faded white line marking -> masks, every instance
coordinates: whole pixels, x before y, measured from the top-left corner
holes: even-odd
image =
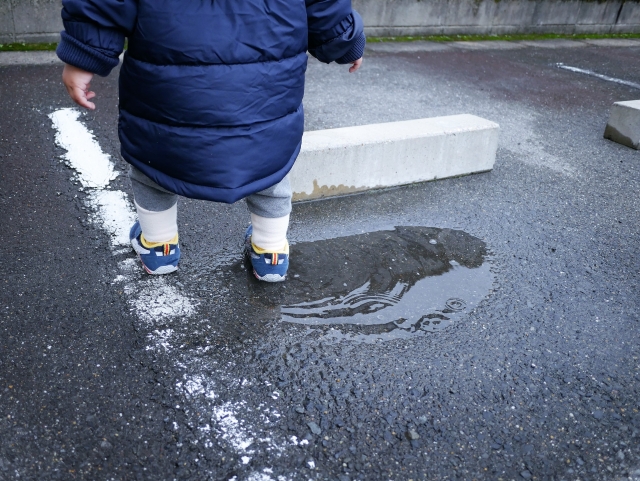
[[[263,404],[257,407],[261,421],[256,426],[245,420],[251,418],[255,408],[243,402],[226,402],[221,405],[217,402],[216,382],[226,376],[220,371],[213,377],[209,373],[216,371],[215,362],[202,365],[198,360],[199,351],[179,351],[181,341],[178,332],[173,327],[192,318],[196,312],[199,303],[193,298],[185,295],[173,284],[171,278],[149,276],[144,274],[138,260],[131,256],[118,261],[119,274],[113,279],[112,284],[119,284],[127,296],[127,300],[139,323],[148,328],[155,328],[147,337],[148,344],[146,349],[175,356],[174,363],[188,372],[176,386],[198,410],[211,413],[212,425],[206,424],[197,428],[201,435],[194,443],[201,441],[207,450],[213,447],[212,437],[223,438],[240,456],[241,467],[250,465],[254,448],[250,447],[254,442],[265,444],[271,456],[280,455],[288,447],[286,443],[281,446],[270,438],[260,438],[257,433],[271,424],[267,414],[277,419],[281,415]],[[132,249],[123,247],[129,245],[129,230],[135,219],[133,206],[124,192],[110,188],[110,182],[119,175],[114,166],[109,155],[105,154],[91,132],[80,121],[80,112],[74,109],[61,109],[49,115],[56,131],[56,143],[66,151],[62,158],[68,166],[76,172],[77,179],[88,194],[85,203],[91,210],[90,219],[111,236],[111,252],[115,255],[132,254]],[[264,481],[273,480],[271,469],[265,468],[258,472],[249,473],[243,479]],[[285,481],[284,476],[278,476],[277,481]],[[244,380],[238,387],[243,387],[248,383]],[[174,421],[174,429],[179,428]]]
[[[156,325],[161,322],[168,319],[181,317],[186,319],[195,313],[196,303],[179,292],[177,288],[171,285],[163,278],[153,278],[125,285],[125,292],[131,297],[131,304],[137,315],[140,320],[151,326]]]
[[[557,63],[556,66],[562,69],[591,76],[607,81],[627,86],[638,89],[640,89],[640,84],[633,82],[608,76],[601,74],[585,69],[569,66],[562,63]]]
[[[118,175],[115,171],[109,155],[104,153],[92,134],[78,119],[80,112],[70,108],[65,108],[48,115],[57,131],[55,139],[58,145],[67,151],[63,157],[69,166],[77,172],[79,180],[85,188],[104,189]]]
[[[129,244],[129,231],[131,226],[135,220],[135,215],[125,193],[117,190],[97,190],[90,193],[88,203],[93,208],[94,212],[91,219],[111,235],[112,248]]]
[[[246,452],[251,455],[254,451],[247,451],[247,448],[252,444],[254,439],[241,427],[241,423],[236,417],[236,410],[237,406],[232,403],[226,403],[215,408],[213,413],[218,423],[221,436],[226,440],[240,452]]]

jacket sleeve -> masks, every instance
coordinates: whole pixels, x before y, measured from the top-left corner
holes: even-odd
[[[366,41],[363,29],[363,23],[359,14],[351,8],[351,0],[306,0],[308,28],[309,53],[322,62],[327,63],[334,61],[340,64],[352,63],[363,56]]]
[[[62,18],[65,30],[61,34],[61,41],[57,49],[57,54],[62,61],[87,71],[106,77],[119,62],[119,55],[123,52],[125,38],[134,28],[137,15],[137,0],[63,0]]]

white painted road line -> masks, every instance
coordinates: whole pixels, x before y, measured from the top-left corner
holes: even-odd
[[[591,76],[607,81],[620,84],[634,88],[640,89],[640,84],[633,82],[608,76],[594,72],[590,70],[569,66],[562,63],[557,63],[556,66],[562,69]]]
[[[499,124],[471,115],[459,115],[412,120],[306,132],[303,137],[301,152],[291,172],[291,181],[295,200],[307,200],[415,183],[490,171],[494,164],[498,142]]]
[[[85,188],[89,187],[99,189],[103,189],[107,187],[110,181],[115,179],[117,175],[109,156],[103,152],[91,132],[78,120],[81,113],[74,109],[66,108],[57,111],[49,115],[56,130],[55,140],[58,145],[67,151],[63,157],[66,161],[67,165],[77,172],[79,180]]]
[[[238,380],[225,379],[226,371],[209,364],[204,365],[199,359],[200,352],[176,349],[181,343],[173,326],[198,322],[198,301],[183,292],[172,277],[150,276],[144,273],[129,244],[129,230],[135,219],[133,207],[125,192],[111,188],[109,183],[121,173],[116,171],[109,155],[105,154],[92,134],[81,121],[81,113],[75,109],[60,109],[49,115],[56,131],[55,142],[66,151],[61,160],[76,172],[76,176],[70,180],[81,184],[78,190],[88,194],[85,201],[92,221],[110,235],[112,252],[118,256],[125,254],[129,256],[118,262],[119,273],[111,284],[120,284],[140,329],[150,331],[146,350],[169,356],[169,361],[188,372],[175,384],[176,391],[183,394],[185,403],[195,407],[184,412],[210,412],[212,425],[201,426],[197,431],[199,436],[195,443],[201,442],[205,448],[212,448],[214,441],[222,439],[235,450],[243,465],[249,464],[255,448],[250,446],[257,442],[273,456],[299,444],[294,440],[258,439],[255,433],[268,430],[268,425],[254,425],[244,420],[258,410],[267,421],[270,416],[281,416],[270,405],[263,403],[257,409],[244,403],[216,402],[219,382],[229,385]],[[245,479],[265,481],[275,481],[269,468],[260,467]],[[243,381],[237,388],[249,387],[250,383]],[[276,481],[289,481],[284,476],[278,476]]]
[[[79,120],[80,112],[74,109],[67,108],[56,111],[49,115],[56,131],[55,140],[58,145],[66,151],[61,160],[76,172],[78,181],[82,186],[81,190],[86,190],[89,194],[86,203],[92,213],[92,220],[109,233],[113,250],[129,244],[129,230],[134,221],[134,216],[132,206],[123,192],[109,189],[109,183],[118,176],[109,155],[104,153],[92,134]]]

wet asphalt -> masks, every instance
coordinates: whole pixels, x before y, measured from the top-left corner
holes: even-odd
[[[640,479],[639,227],[640,153],[602,138],[611,103],[640,98],[638,89],[557,68],[557,62],[632,82],[640,78],[640,48],[589,46],[578,47],[421,51],[370,50],[361,71],[349,76],[343,67],[309,63],[305,105],[307,130],[464,113],[476,114],[501,124],[501,139],[493,172],[293,206],[291,227],[292,277],[282,285],[258,285],[244,267],[240,251],[248,214],[243,203],[230,206],[185,200],[180,203],[181,269],[161,284],[136,269],[125,283],[117,279],[133,254],[111,252],[107,235],[91,221],[72,171],[60,162],[48,113],[71,104],[59,82],[60,66],[0,66],[0,239],[2,243],[0,309],[0,479],[194,479],[279,480],[284,479],[435,479]],[[94,81],[99,108],[82,119],[123,172],[116,131],[117,82],[115,76]],[[191,315],[145,318],[130,290],[161,290],[169,285],[197,306]],[[414,293],[442,290],[432,306],[390,314],[387,306]],[[472,273],[463,281],[443,281],[463,268]],[[125,175],[111,184],[130,193]]]

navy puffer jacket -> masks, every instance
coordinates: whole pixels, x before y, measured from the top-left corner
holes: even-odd
[[[350,63],[362,57],[365,44],[362,21],[348,0],[63,0],[62,15],[65,29],[57,54],[64,62],[105,77],[117,63],[127,37],[128,47],[120,74],[120,108],[119,129],[122,157],[165,188],[183,196],[231,203],[279,182],[290,170],[299,152],[303,129],[302,102],[308,51],[322,62]]]

